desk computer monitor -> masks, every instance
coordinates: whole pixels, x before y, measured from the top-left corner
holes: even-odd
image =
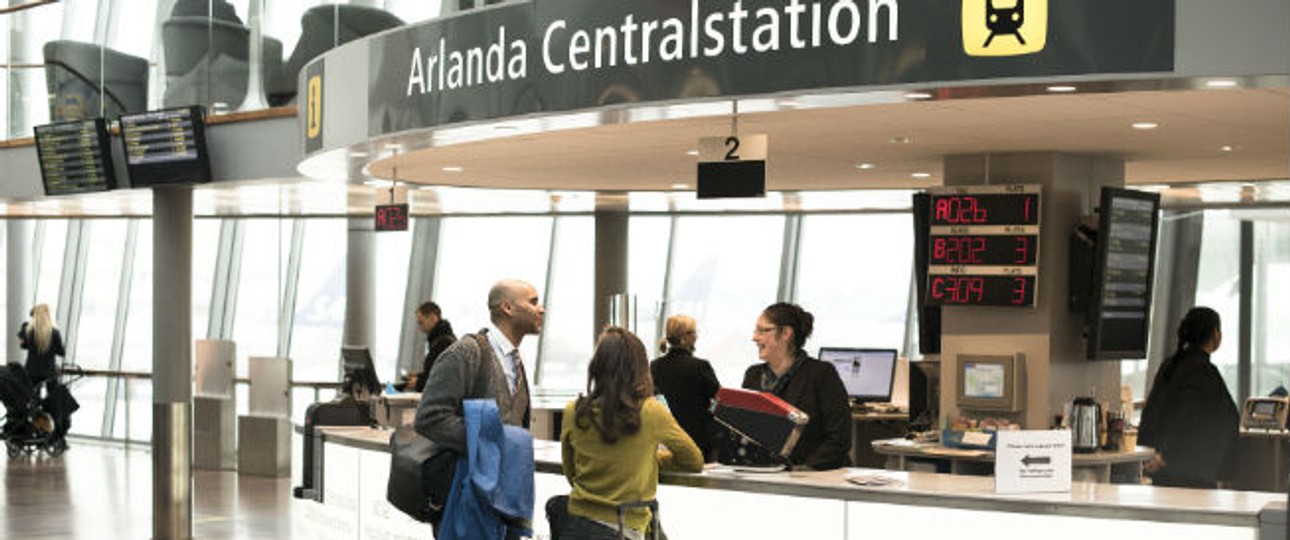
[[[847,390],[849,397],[856,402],[868,402],[885,403],[891,400],[892,389],[897,361],[897,351],[893,349],[865,349],[824,347],[820,349],[819,359],[832,364],[837,370]]]
[[[345,346],[342,350],[344,377],[342,391],[356,399],[361,400],[381,394],[381,385],[375,371],[373,361],[369,349],[365,347]]]
[[[1019,353],[1014,355],[959,355],[957,375],[957,402],[960,409],[971,411],[987,411],[1017,413],[1024,409],[1026,388],[1025,369],[1025,357]]]

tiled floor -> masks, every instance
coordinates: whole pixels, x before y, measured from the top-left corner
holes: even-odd
[[[151,537],[151,459],[146,447],[131,447],[73,440],[69,451],[60,458],[22,456],[16,459],[8,459],[3,470],[4,496],[0,506],[0,539],[146,539]],[[227,539],[292,539],[292,517],[291,480],[239,476],[229,472],[196,472],[194,478],[194,538]]]

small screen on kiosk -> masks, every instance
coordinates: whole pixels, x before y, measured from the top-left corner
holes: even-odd
[[[971,398],[1005,398],[1006,374],[1006,367],[1002,364],[966,362],[963,369],[964,377],[964,396]]]
[[[1277,410],[1277,403],[1273,402],[1260,402],[1255,405],[1254,412],[1257,415],[1264,415],[1271,416],[1276,414]]]

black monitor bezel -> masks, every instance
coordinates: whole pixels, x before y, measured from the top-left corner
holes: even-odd
[[[208,183],[212,181],[211,164],[205,132],[205,108],[199,105],[184,106],[120,115],[117,120],[120,127],[123,150],[123,157],[130,180],[131,187],[140,188],[161,185],[175,185]],[[194,132],[193,140],[197,153],[196,159],[155,164],[131,164],[127,142],[127,130],[125,120],[184,110],[188,111],[192,120]]]
[[[1102,187],[1100,195],[1100,212],[1098,220],[1097,260],[1094,275],[1094,282],[1086,318],[1087,360],[1134,360],[1146,358],[1148,337],[1151,329],[1151,305],[1153,301],[1156,260],[1160,222],[1160,194],[1124,188]],[[1152,227],[1145,295],[1146,304],[1145,318],[1139,338],[1140,346],[1129,349],[1106,350],[1103,345],[1106,332],[1103,326],[1106,320],[1101,316],[1108,254],[1112,200],[1117,198],[1137,199],[1153,203]]]
[[[364,346],[342,346],[342,378],[354,374],[351,378],[353,383],[365,387],[372,396],[379,395],[382,389],[379,377],[376,373],[372,356],[369,348]]]
[[[35,143],[37,161],[41,171],[42,188],[46,196],[61,196],[103,192],[115,190],[118,186],[112,154],[111,138],[107,125],[107,119],[100,117],[96,117],[33,126],[33,136]],[[105,188],[100,188],[69,190],[51,190],[47,177],[46,165],[40,154],[41,140],[41,130],[47,128],[54,128],[65,125],[81,124],[93,121],[98,141],[97,147],[105,169]]]
[[[894,392],[896,373],[900,359],[898,350],[889,348],[867,348],[845,347],[826,347],[819,348],[817,359],[823,360],[826,351],[837,351],[852,352],[860,354],[883,353],[890,353],[893,359],[885,396],[863,396],[851,395],[848,391],[848,396],[854,403],[889,403]],[[826,362],[836,370],[837,366],[831,362]],[[842,378],[842,374],[838,372],[839,377]]]

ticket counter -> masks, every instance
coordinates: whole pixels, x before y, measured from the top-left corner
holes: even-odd
[[[917,538],[996,539],[1069,538],[1131,538],[1136,540],[1188,538],[1256,540],[1285,539],[1259,530],[1274,528],[1260,520],[1284,519],[1284,494],[1193,490],[1076,482],[1071,493],[1039,495],[995,495],[992,478],[908,472],[844,469],[835,471],[740,474],[710,470],[697,474],[664,473],[659,488],[660,516],[671,538],[802,538],[848,540],[914,532]],[[389,462],[386,446],[389,431],[364,428],[320,428],[323,434],[323,501],[296,500],[292,515],[296,526],[323,539],[430,538],[430,527],[410,520],[384,501]],[[548,497],[569,492],[560,471],[558,443],[537,440],[537,507],[535,539],[550,538],[540,507]],[[896,483],[882,487],[863,487],[849,482],[845,476],[854,472],[887,476]]]

